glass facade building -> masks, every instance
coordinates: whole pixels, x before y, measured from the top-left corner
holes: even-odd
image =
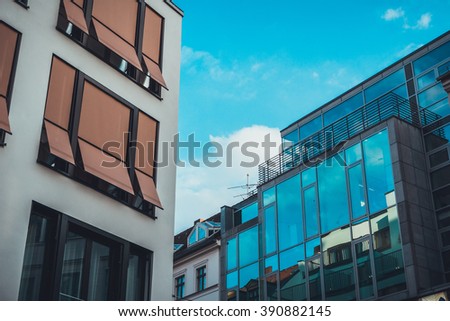
[[[258,194],[231,207],[222,207],[222,251],[221,300],[396,300],[415,299],[450,290],[450,123],[449,93],[450,89],[450,33],[446,33],[281,131],[283,142],[283,152],[260,165]],[[251,206],[258,208],[257,215],[247,220],[236,220],[236,214]]]

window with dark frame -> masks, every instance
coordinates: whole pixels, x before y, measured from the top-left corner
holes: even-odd
[[[155,185],[156,171],[156,149],[158,122],[82,73],[54,55],[50,76],[38,158],[38,162],[121,202],[126,205],[151,217],[155,217],[155,206],[162,208]]]
[[[85,48],[96,56],[151,93],[161,99],[161,87],[168,89],[162,73],[162,58],[164,26],[164,18],[142,0],[109,0],[108,2],[100,0],[61,0],[57,25],[57,29]]]
[[[19,300],[68,300],[72,301],[93,300],[150,300],[151,264],[152,252],[58,212],[33,201],[26,244],[19,296]]]
[[[0,21],[0,61],[2,65],[0,65],[0,147],[5,145],[5,133],[12,134],[9,118],[10,105],[14,83],[14,79],[18,56],[20,46],[21,34],[16,30],[8,25],[4,21]]]
[[[203,266],[196,269],[197,288],[197,290],[198,292],[203,291],[206,287],[206,266]]]
[[[13,0],[17,3],[23,7],[27,9],[29,8],[28,1],[29,0]]]
[[[176,299],[178,300],[184,298],[185,290],[185,275],[181,275],[175,279],[175,285]]]

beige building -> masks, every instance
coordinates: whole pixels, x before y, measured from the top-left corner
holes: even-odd
[[[169,0],[1,0],[0,6],[0,188],[0,300],[171,300],[173,237],[176,169],[173,162],[166,166],[156,166],[164,159],[173,155],[163,155],[162,142],[171,142],[177,130],[182,11]]]

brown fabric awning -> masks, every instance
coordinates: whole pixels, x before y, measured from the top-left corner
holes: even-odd
[[[7,98],[9,84],[13,63],[17,40],[17,33],[13,30],[4,24],[0,22],[0,86],[0,94]]]
[[[97,177],[129,193],[134,195],[134,193],[129,176],[128,171],[124,163],[106,154],[101,150],[91,145],[80,139],[78,141],[85,170]]]
[[[59,59],[54,57],[53,60],[50,79],[45,112],[45,118],[67,130],[69,124],[71,109],[75,78],[76,71],[68,65],[63,62]]]
[[[141,172],[137,170],[135,172],[138,179],[139,184],[144,200],[145,200],[162,209],[163,209],[162,205],[159,198],[155,184],[153,178],[152,178]]]
[[[138,10],[138,0],[94,0],[93,4],[92,15],[95,19],[101,22],[111,30],[126,41],[133,47],[135,44],[135,39]]]
[[[135,167],[148,175],[153,177],[154,173],[154,161],[156,138],[157,122],[143,113],[139,111],[138,122],[137,139],[137,143],[135,163]]]
[[[119,102],[89,82],[85,82],[84,87],[78,136],[94,145],[100,149],[105,149],[105,144],[113,142],[110,152],[119,154],[121,160],[125,160],[126,156],[130,117],[131,112],[129,108]]]
[[[134,47],[129,44],[124,40],[115,34],[101,23],[94,18],[93,17],[92,21],[96,31],[98,39],[100,42],[137,68],[142,71],[142,68]]]
[[[1,129],[10,134],[12,134],[10,127],[9,118],[8,116],[7,103],[5,98],[0,96],[0,129]]]
[[[168,89],[166,83],[164,79],[161,71],[158,65],[150,59],[144,55],[143,54],[144,61],[150,74],[150,77],[153,79],[162,86],[167,89]]]
[[[162,33],[162,17],[155,12],[150,7],[146,6],[145,13],[144,28],[143,43],[142,50],[145,55],[151,59],[156,62],[160,62],[161,31]]]
[[[75,163],[72,151],[68,133],[64,130],[46,120],[44,120],[45,127],[47,135],[48,142],[50,150],[50,153],[74,165]]]
[[[77,5],[71,1],[69,0],[64,0],[64,6],[66,13],[68,21],[69,21],[82,30],[84,33],[89,34],[89,31],[86,22],[83,10]]]

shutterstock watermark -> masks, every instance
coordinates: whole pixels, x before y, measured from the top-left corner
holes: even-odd
[[[328,159],[330,148],[325,147],[332,145],[333,141],[332,133],[325,133],[325,139],[323,143],[314,139],[298,144],[287,142],[280,143],[272,138],[270,134],[266,134],[262,141],[251,140],[247,141],[229,141],[225,143],[214,141],[203,143],[196,139],[194,134],[187,135],[187,140],[181,140],[177,133],[170,142],[164,141],[160,142],[158,150],[158,160],[155,159],[155,145],[154,141],[144,142],[134,141],[130,142],[130,149],[136,149],[134,165],[138,168],[143,168],[149,166],[165,167],[170,165],[174,165],[182,168],[187,166],[196,167],[203,166],[213,168],[224,166],[229,167],[239,166],[245,168],[253,168],[264,162],[268,161],[277,155],[286,161],[290,158],[301,159],[306,163],[311,159],[321,161]],[[105,154],[109,156],[107,160],[103,161],[102,166],[109,168],[123,166],[122,157],[124,143],[115,141],[111,141],[104,144],[102,148]],[[347,142],[342,140],[331,152],[336,155],[335,159],[341,164],[345,163],[339,152]],[[128,134],[126,134],[123,141],[127,141]],[[186,155],[182,159],[181,154]],[[320,157],[314,157],[320,153]]]

